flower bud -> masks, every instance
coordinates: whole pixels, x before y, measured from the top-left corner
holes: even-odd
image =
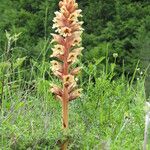
[[[69,97],[69,101],[73,100],[81,96],[82,89],[76,89],[76,90],[70,93]]]
[[[66,87],[67,87],[75,82],[74,77],[75,76],[70,75],[66,75],[64,76],[63,77],[63,82]]]
[[[53,37],[53,41],[52,39],[51,43],[56,42],[59,44],[63,45],[65,42],[63,37],[59,35],[55,34],[51,34]]]
[[[77,67],[77,68],[71,70],[71,75],[75,75],[79,74],[79,73],[81,69],[81,67]]]
[[[51,88],[50,91],[54,94],[60,96],[62,96],[62,92],[61,88],[60,88],[56,85],[55,84],[51,84]]]
[[[60,71],[62,71],[62,64],[55,60],[51,61],[51,69],[53,72],[58,71],[62,72]]]
[[[56,57],[61,59],[63,54],[64,54],[64,46],[58,44],[53,47],[55,48],[52,48],[53,53],[52,54],[50,57]]]

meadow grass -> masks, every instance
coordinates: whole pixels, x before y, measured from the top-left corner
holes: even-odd
[[[142,149],[144,129],[144,104],[145,102],[144,77],[140,77],[136,82],[135,76],[137,68],[136,69],[133,77],[130,82],[124,78],[124,74],[120,77],[115,77],[115,69],[110,65],[106,58],[101,58],[95,63],[90,63],[86,66],[83,66],[83,71],[79,77],[79,82],[83,89],[83,94],[81,98],[75,101],[71,102],[69,107],[70,111],[69,118],[69,130],[64,134],[61,123],[61,105],[59,101],[57,101],[49,91],[49,86],[51,82],[58,82],[58,80],[52,77],[50,71],[49,63],[43,56],[44,60],[40,63],[36,60],[32,61],[31,65],[27,68],[23,67],[23,64],[26,58],[20,58],[13,62],[13,66],[18,63],[12,72],[9,60],[1,63],[1,73],[4,77],[3,84],[1,82],[1,89],[3,89],[2,102],[0,121],[1,124],[0,129],[0,147],[5,150],[14,149],[18,150],[25,149],[59,149],[64,140],[69,140],[69,145],[68,149],[84,149],[89,150],[93,149],[95,150],[104,149],[121,150],[119,149],[128,150],[133,149],[135,150]],[[106,59],[106,65],[102,65],[102,61]]]

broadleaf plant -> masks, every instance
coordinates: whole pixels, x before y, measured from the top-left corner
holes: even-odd
[[[81,96],[81,93],[82,89],[77,88],[77,84],[75,79],[77,74],[81,71],[81,67],[77,67],[75,68],[73,67],[76,62],[77,62],[78,58],[81,54],[83,47],[81,47],[81,43],[82,39],[81,37],[83,30],[82,26],[83,22],[78,19],[83,16],[81,14],[82,10],[78,9],[78,5],[75,0],[63,0],[59,2],[59,6],[60,10],[55,12],[55,17],[53,20],[54,24],[53,25],[53,29],[55,29],[56,34],[51,34],[53,37],[51,43],[54,43],[54,47],[52,49],[53,52],[51,56],[52,57],[56,58],[56,60],[51,61],[51,71],[52,69],[54,75],[58,77],[62,82],[62,87],[57,86],[59,85],[52,84],[51,87],[51,92],[56,95],[56,98],[60,100],[62,103],[62,111],[63,125],[63,129],[68,128],[68,106],[69,102]]]

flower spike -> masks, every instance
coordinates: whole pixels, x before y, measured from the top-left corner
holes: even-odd
[[[82,39],[81,36],[83,32],[84,29],[82,27],[83,22],[78,19],[82,17],[81,13],[82,9],[78,9],[78,5],[75,0],[62,0],[59,2],[59,6],[60,10],[55,12],[55,16],[53,20],[53,24],[52,28],[55,30],[56,34],[51,34],[53,38],[51,42],[52,43],[54,43],[54,47],[52,49],[52,55],[49,57],[54,57],[58,59],[56,60],[51,61],[51,69],[54,75],[58,77],[61,80],[62,84],[62,88],[58,87],[59,86],[53,85],[51,87],[51,92],[56,95],[57,98],[61,100],[62,104],[63,129],[64,128],[68,128],[68,103],[73,100],[81,96],[81,93],[82,89],[78,89],[75,77],[80,72],[81,68],[80,66],[75,68],[74,69],[72,65],[77,62],[79,56],[83,55],[81,53],[83,49],[83,47],[81,47],[81,43]]]

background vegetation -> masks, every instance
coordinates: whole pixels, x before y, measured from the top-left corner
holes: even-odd
[[[144,103],[149,95],[150,81],[150,70],[145,71],[150,63],[150,4],[149,0],[82,0],[78,0],[79,6],[83,11],[84,28],[85,30],[83,37],[84,54],[82,60],[83,70],[79,77],[79,82],[84,90],[83,95],[80,99],[71,103],[70,108],[70,129],[66,135],[63,135],[61,129],[61,110],[59,102],[55,101],[53,97],[49,92],[49,85],[54,79],[51,73],[49,64],[51,51],[50,36],[54,13],[57,9],[58,0],[46,0],[42,1],[38,0],[1,0],[0,5],[0,66],[0,104],[1,102],[0,135],[1,139],[0,146],[3,149],[57,149],[65,139],[69,138],[69,149],[101,149],[109,147],[114,150],[127,149],[141,149],[143,144],[144,122]],[[146,99],[144,83],[146,83],[147,94]],[[144,81],[147,74],[146,82]]]

